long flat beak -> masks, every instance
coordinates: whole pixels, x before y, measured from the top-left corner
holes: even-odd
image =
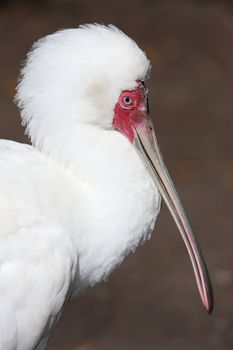
[[[211,283],[206,265],[200,247],[193,231],[191,225],[166,167],[164,163],[150,118],[147,116],[142,123],[134,127],[135,138],[134,145],[139,155],[144,162],[153,180],[168,208],[178,228],[183,239],[189,254],[193,268],[198,288],[202,302],[208,314],[212,312],[214,303]]]

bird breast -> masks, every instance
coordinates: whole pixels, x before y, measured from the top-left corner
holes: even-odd
[[[138,244],[149,237],[160,209],[160,196],[141,160],[128,140],[118,132],[101,130],[93,127],[86,131],[79,127],[79,132],[69,133],[66,138],[66,142],[59,142],[55,139],[46,145],[46,148],[39,152],[32,147],[2,140],[0,147],[0,161],[2,170],[0,177],[2,188],[0,202],[1,209],[0,218],[2,225],[2,234],[9,234],[15,231],[20,227],[32,226],[41,222],[58,224],[71,235],[79,258],[79,279],[76,293],[87,286],[95,284],[108,276]]]

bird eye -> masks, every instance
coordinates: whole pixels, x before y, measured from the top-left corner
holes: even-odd
[[[133,102],[131,97],[127,96],[124,96],[123,99],[124,104],[128,106],[132,104],[132,102]]]
[[[131,91],[123,91],[120,96],[118,101],[121,107],[122,108],[127,110],[134,109],[132,108],[136,107],[136,103],[135,92]]]

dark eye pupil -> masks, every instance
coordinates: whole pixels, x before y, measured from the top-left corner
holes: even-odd
[[[129,96],[125,96],[124,99],[124,101],[126,104],[130,104],[132,101],[130,97]]]

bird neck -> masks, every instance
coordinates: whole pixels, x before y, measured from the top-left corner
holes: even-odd
[[[52,136],[45,140],[40,150],[69,171],[82,182],[93,188],[97,185],[98,189],[103,184],[106,189],[107,184],[105,179],[109,178],[111,186],[117,179],[121,183],[126,181],[126,177],[132,179],[132,172],[131,165],[145,169],[134,149],[128,140],[124,136],[114,129],[106,129],[100,128],[94,125],[80,125],[77,127],[72,127],[61,130],[54,131]],[[129,163],[129,169],[125,163]]]
[[[74,214],[73,230],[80,259],[80,273],[83,285],[92,285],[106,278],[116,266],[118,266],[129,252],[135,249],[140,242],[146,239],[152,230],[159,208],[160,200],[156,189],[148,173],[133,147],[125,137],[115,130],[105,130],[93,126],[89,127],[80,127],[76,130],[65,130],[62,135],[54,134],[52,139],[45,146],[42,150],[68,170],[76,180],[76,183],[86,189],[83,196],[80,190],[72,192],[72,206],[69,210],[84,212],[82,219],[84,223],[80,230],[80,219],[79,215]]]

